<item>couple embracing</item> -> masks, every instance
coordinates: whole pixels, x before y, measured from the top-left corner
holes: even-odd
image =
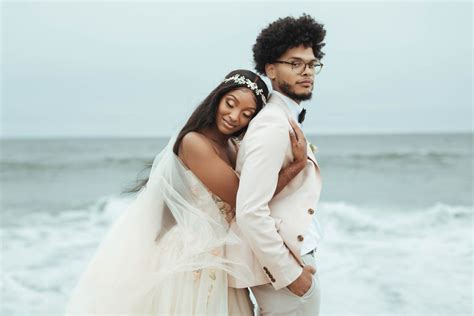
[[[311,98],[316,75],[321,70],[325,32],[323,26],[306,14],[298,18],[288,17],[276,20],[261,31],[253,48],[256,72],[268,77],[272,85],[271,95],[264,81],[256,74],[247,70],[233,70],[197,107],[181,130],[155,158],[148,178],[131,190],[139,193],[111,227],[79,281],[70,298],[66,311],[68,315],[254,315],[250,292],[254,294],[260,315],[318,315],[321,297],[317,261],[317,247],[323,235],[319,224],[317,206],[321,189],[321,177],[318,164],[300,125],[306,114],[300,103]]]

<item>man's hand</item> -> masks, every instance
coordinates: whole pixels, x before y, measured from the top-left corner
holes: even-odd
[[[287,287],[291,292],[298,296],[302,297],[310,288],[312,284],[312,275],[316,272],[315,268],[309,265],[305,265],[307,266],[304,266],[303,271],[298,278],[289,285]]]

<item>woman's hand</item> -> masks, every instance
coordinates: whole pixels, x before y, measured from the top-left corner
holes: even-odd
[[[294,158],[293,162],[288,165],[284,168],[280,170],[279,175],[277,186],[274,195],[278,194],[284,187],[290,183],[292,179],[298,175],[305,167],[307,162],[307,143],[303,133],[301,129],[295,121],[289,120],[292,129],[289,133],[290,140],[293,154]]]
[[[292,127],[292,131],[289,132],[292,149],[294,160],[292,164],[295,164],[301,168],[302,171],[306,163],[307,157],[307,142],[301,129],[295,121],[290,119],[289,122]]]

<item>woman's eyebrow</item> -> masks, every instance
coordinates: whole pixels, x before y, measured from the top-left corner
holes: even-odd
[[[227,96],[230,97],[234,99],[237,103],[241,103],[239,101],[234,95],[230,94]]]

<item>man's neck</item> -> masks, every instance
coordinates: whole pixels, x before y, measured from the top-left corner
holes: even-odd
[[[299,100],[295,100],[289,96],[277,89],[275,89],[273,90],[279,93],[283,96],[289,99],[294,102],[299,106],[301,101]]]
[[[300,105],[301,101],[302,100],[295,100],[289,96],[287,95],[279,89],[280,88],[274,87],[272,85],[272,88],[273,90],[278,92],[282,95],[290,99],[296,103],[296,104]]]

